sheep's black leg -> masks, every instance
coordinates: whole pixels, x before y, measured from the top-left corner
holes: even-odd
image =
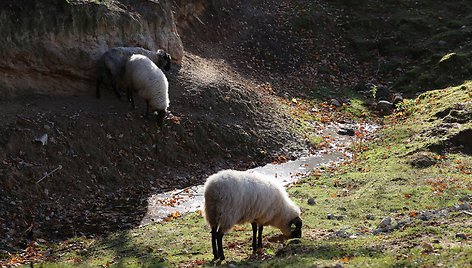
[[[252,222],[251,224],[252,224],[253,238],[252,245],[253,251],[254,253],[257,249],[256,239],[257,231],[257,226],[256,222]]]
[[[220,260],[224,260],[225,258],[223,250],[222,241],[223,236],[224,234],[220,231],[218,231],[217,234],[217,238],[218,252],[219,258]]]
[[[217,258],[218,260],[218,256],[217,241],[217,229],[212,227],[211,236],[212,249],[215,261]]]
[[[157,116],[157,118],[158,126],[161,127],[163,126],[164,119],[166,114],[166,111],[162,110],[159,110]]]
[[[146,114],[145,114],[147,118],[149,115],[149,100],[146,100]]]
[[[116,80],[112,78],[112,87],[114,91],[114,92],[118,99],[121,99],[121,94],[118,90],[117,88],[117,84]]]
[[[134,110],[135,108],[135,106],[134,99],[132,91],[128,88],[127,91],[127,96],[129,103],[130,101],[133,108]]]
[[[96,98],[101,98],[100,89],[100,84],[101,84],[103,80],[103,77],[100,73],[98,80],[97,78],[96,87]]]
[[[259,226],[258,239],[258,248],[262,248],[262,239],[263,225],[261,225]]]

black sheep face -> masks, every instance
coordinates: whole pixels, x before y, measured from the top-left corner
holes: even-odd
[[[159,51],[158,49],[158,54],[161,60],[162,59],[165,63],[163,67],[163,68],[165,71],[169,71],[171,67],[171,63],[172,59],[170,54],[161,49]]]
[[[171,58],[170,54],[166,53],[165,52],[164,58],[166,61],[167,62],[165,66],[164,65],[164,70],[167,71],[169,71],[171,66]]]
[[[302,221],[300,217],[297,217],[295,218],[289,222],[289,228],[291,229],[291,233],[290,238],[301,238],[301,235]]]

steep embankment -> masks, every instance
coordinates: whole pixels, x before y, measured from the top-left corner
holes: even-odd
[[[176,62],[180,62],[183,56],[183,47],[172,14],[171,1],[119,1],[60,1],[52,0],[44,1],[14,0],[0,2],[0,33],[2,37],[0,44],[1,57],[0,68],[3,74],[0,78],[1,97],[21,94],[25,92],[38,92],[52,94],[73,94],[87,92],[94,84],[97,58],[109,47],[118,46],[140,46],[150,49],[164,48],[171,53]]]

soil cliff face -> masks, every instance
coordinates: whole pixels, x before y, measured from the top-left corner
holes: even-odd
[[[0,55],[3,60],[0,63],[0,81],[1,97],[21,94],[27,92],[37,92],[51,94],[67,94],[90,91],[94,84],[97,58],[111,46],[140,46],[153,50],[164,48],[170,53],[176,62],[180,62],[183,56],[183,47],[172,12],[171,1],[77,1],[56,0],[40,1],[24,0],[20,1],[12,0],[0,2]]]

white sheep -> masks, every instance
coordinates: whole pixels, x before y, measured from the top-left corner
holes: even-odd
[[[125,66],[129,59],[134,54],[140,54],[145,56],[152,60],[158,67],[163,69],[166,71],[170,70],[171,62],[171,56],[163,50],[152,51],[139,47],[114,47],[105,52],[99,60],[99,75],[96,84],[96,97],[100,99],[100,85],[107,76],[111,79],[112,87],[117,97],[122,98],[117,86],[121,86],[121,78],[123,75]]]
[[[281,230],[285,236],[292,238],[301,238],[301,233],[302,221],[300,217],[300,208],[291,201],[281,184],[259,173],[251,173],[233,170],[224,170],[210,176],[207,180],[204,186],[204,212],[205,218],[211,229],[211,237],[213,254],[215,259],[225,260],[222,244],[222,236],[236,224],[251,223],[253,232],[252,246],[254,251],[262,247],[262,236],[263,226],[268,225],[273,226]],[[258,232],[258,239],[256,244],[256,239],[257,227],[259,227]],[[294,229],[291,225],[295,225]]]
[[[133,91],[137,92],[139,96],[146,100],[147,107],[146,108],[146,115],[148,115],[150,107],[153,112],[158,111],[157,115],[159,124],[162,125],[162,123],[169,105],[168,88],[168,82],[166,77],[160,68],[146,56],[138,54],[133,54],[127,62],[124,69],[123,80],[127,90],[128,97],[134,107]]]

